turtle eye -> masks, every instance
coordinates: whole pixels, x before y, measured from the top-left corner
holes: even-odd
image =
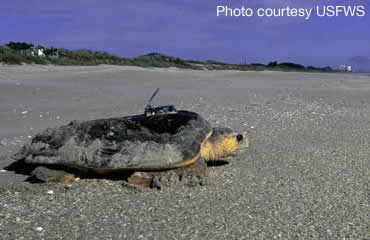
[[[238,134],[236,137],[237,141],[240,142],[242,141],[244,137],[243,136],[242,134]]]

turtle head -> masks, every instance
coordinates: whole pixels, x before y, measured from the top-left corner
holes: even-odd
[[[202,144],[201,149],[201,156],[207,161],[229,160],[233,157],[242,153],[248,148],[248,138],[246,137],[246,133],[237,133],[228,128],[213,128],[211,136],[207,140],[207,141]]]

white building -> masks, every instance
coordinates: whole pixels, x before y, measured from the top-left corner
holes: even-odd
[[[20,51],[24,54],[34,56],[42,57],[46,57],[45,52],[44,54],[44,49],[42,48],[32,47],[32,48]]]
[[[36,50],[36,55],[40,57],[45,57],[44,50],[45,49],[38,48],[34,49]]]
[[[343,72],[352,72],[352,66],[348,65],[340,65],[339,70]]]

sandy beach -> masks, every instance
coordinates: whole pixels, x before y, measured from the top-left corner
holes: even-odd
[[[161,88],[160,94],[155,98],[154,105],[173,104],[178,108],[198,112],[214,126],[226,126],[238,131],[248,131],[250,146],[247,153],[226,165],[209,167],[208,185],[190,187],[179,184],[160,190],[128,186],[125,182],[99,179],[82,179],[69,185],[49,184],[31,184],[24,181],[27,177],[8,171],[0,171],[0,239],[369,239],[370,121],[370,76],[353,74],[325,73],[214,71],[201,71],[172,69],[152,69],[107,65],[80,67],[23,65],[18,66],[0,65],[0,170],[11,163],[10,155],[14,153],[36,133],[46,128],[66,124],[73,120],[84,120],[142,113],[149,97],[156,88]]]

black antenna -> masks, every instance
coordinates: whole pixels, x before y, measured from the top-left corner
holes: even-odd
[[[155,115],[172,114],[177,113],[177,111],[173,105],[167,105],[155,107],[152,107],[151,103],[154,98],[157,94],[159,92],[160,88],[157,88],[149,100],[144,112],[144,115],[147,117]]]
[[[148,116],[149,115],[153,112],[153,106],[152,108],[151,103],[154,98],[159,91],[160,87],[159,89],[158,87],[152,95],[148,102],[146,107],[145,108],[144,115]]]
[[[160,88],[157,88],[156,90],[152,95],[149,101],[148,102],[147,107],[149,107],[150,106],[152,101],[157,94],[159,92]]]

